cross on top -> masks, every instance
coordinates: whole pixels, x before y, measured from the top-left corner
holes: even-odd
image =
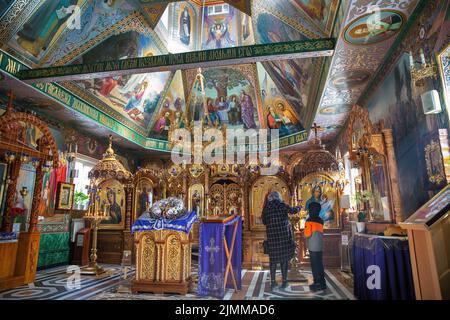
[[[323,130],[321,126],[318,126],[315,122],[314,125],[310,128],[314,131],[315,137],[316,140],[318,137],[318,131],[322,131]]]
[[[210,239],[210,244],[209,246],[205,246],[205,251],[209,253],[210,255],[210,265],[213,266],[215,261],[214,256],[214,254],[219,252],[220,248],[217,246],[215,246],[215,239],[213,238]]]

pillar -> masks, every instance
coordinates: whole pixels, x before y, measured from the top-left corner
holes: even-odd
[[[388,165],[391,185],[393,206],[394,207],[395,221],[397,223],[404,221],[404,215],[402,206],[400,190],[399,185],[399,181],[397,165],[395,150],[393,142],[393,138],[392,129],[383,129],[382,131],[384,138],[386,146],[386,154]]]
[[[13,207],[16,193],[17,184],[17,180],[20,172],[21,163],[18,159],[8,165],[11,166],[9,181],[11,182],[7,185],[6,202],[6,206],[3,217],[2,222],[1,231],[10,232],[12,228],[11,218],[10,215],[10,211]]]
[[[29,232],[32,233],[37,231],[37,225],[39,212],[38,212],[41,199],[42,186],[43,182],[44,174],[41,163],[40,163],[36,169],[36,176],[35,180],[33,196],[31,212],[29,226]]]

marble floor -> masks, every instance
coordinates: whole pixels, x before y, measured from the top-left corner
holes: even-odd
[[[117,292],[118,287],[124,283],[122,279],[122,269],[116,265],[103,265],[107,272],[98,277],[82,275],[79,282],[74,281],[67,272],[67,266],[63,266],[44,270],[38,272],[35,282],[32,284],[5,291],[0,292],[0,300],[114,300],[118,299],[129,300],[157,300],[165,299],[169,300],[186,299],[205,299],[195,295],[195,287],[187,296],[162,294],[134,294]],[[242,270],[242,291],[227,290],[224,300],[256,300],[289,299],[309,300],[313,299],[326,300],[341,300],[354,299],[351,286],[351,277],[337,270],[326,270],[326,278],[328,289],[320,292],[310,292],[307,282],[297,283],[292,283],[285,289],[270,290],[270,276],[268,270]],[[302,271],[310,283],[312,276],[310,271],[306,269]],[[128,277],[133,277],[135,271],[131,269],[128,273]]]

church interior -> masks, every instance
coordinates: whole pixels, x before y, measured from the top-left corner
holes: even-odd
[[[450,149],[449,145],[450,71],[450,0],[376,0],[177,0],[0,0],[0,300],[161,300],[198,299],[249,300],[293,299],[348,300],[450,300]],[[277,191],[286,205],[297,208],[297,213],[287,215],[290,235],[295,247],[288,269],[287,286],[272,288],[264,211],[269,194]],[[320,202],[323,240],[324,290],[312,290],[313,274],[305,226],[310,219],[309,202]],[[279,283],[283,277],[279,269],[275,275]]]

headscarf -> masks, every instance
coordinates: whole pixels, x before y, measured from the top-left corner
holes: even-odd
[[[280,193],[278,191],[275,191],[271,192],[268,196],[268,200],[269,202],[277,200],[277,201],[282,202],[282,198]]]

